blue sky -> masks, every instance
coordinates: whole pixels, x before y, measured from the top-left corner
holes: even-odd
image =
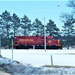
[[[63,24],[60,19],[60,16],[62,12],[67,13],[71,13],[72,9],[69,7],[67,7],[68,0],[10,0],[12,1],[8,0],[0,0],[0,13],[1,15],[3,11],[4,12],[6,9],[9,13],[10,11],[11,16],[14,12],[15,13],[20,17],[23,17],[24,15],[24,14],[28,16],[32,21],[32,23],[35,19],[36,18],[40,18],[38,19],[42,21],[42,23],[44,23],[44,16],[45,18],[45,25],[47,23],[49,19],[52,19],[55,23],[57,26],[58,27],[61,29]]]

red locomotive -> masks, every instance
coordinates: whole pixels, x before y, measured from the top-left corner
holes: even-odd
[[[44,37],[42,36],[16,36],[14,39],[14,48],[19,49],[27,49],[35,47],[35,49],[44,49],[44,43],[45,45],[44,41]],[[46,48],[49,49],[62,49],[61,41],[53,38],[53,36],[46,36]]]

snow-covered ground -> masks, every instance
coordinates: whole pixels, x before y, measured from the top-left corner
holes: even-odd
[[[52,54],[53,61],[53,65],[69,66],[75,66],[75,50],[74,49],[72,50],[65,50],[67,49],[61,50],[45,50],[47,51],[43,50],[31,50],[33,49],[27,50],[23,50],[19,49],[19,50],[14,49],[13,52],[13,60],[19,61],[24,64],[27,64],[25,63],[30,64],[33,66],[37,66],[38,67],[44,65],[51,65],[51,56]],[[12,49],[1,49],[1,54],[4,58],[5,57],[12,59]]]
[[[4,57],[0,57],[0,67],[2,67],[8,72],[12,75],[75,75],[75,68],[71,68],[73,67],[69,68],[62,67],[60,68],[54,68],[42,67],[42,65],[51,65],[51,56],[52,54],[53,61],[53,65],[69,66],[75,66],[75,59],[74,61],[75,55],[75,50],[65,50],[67,49],[63,50],[45,50],[47,51],[43,50],[19,50],[21,49],[17,50],[15,49],[12,51],[12,49],[1,49],[1,55]],[[12,53],[13,51],[13,60],[11,60],[12,58]],[[36,67],[37,66],[39,67]]]
[[[15,61],[2,57],[0,57],[0,66],[6,70],[6,71],[12,75],[75,75],[75,68],[63,68],[65,67],[59,68],[55,68],[41,67],[34,67],[30,65],[26,64],[23,65],[23,64],[17,61]]]

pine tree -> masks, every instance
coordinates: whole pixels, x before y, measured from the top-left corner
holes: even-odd
[[[33,35],[38,35],[43,36],[44,34],[44,26],[41,21],[37,18],[36,18],[32,25]]]
[[[74,25],[69,21],[68,21],[64,23],[63,30],[62,29],[63,33],[64,37],[65,35],[64,39],[65,43],[64,41],[65,45],[67,45],[68,50],[69,48],[69,46],[73,45],[73,41],[74,29]]]
[[[13,37],[18,35],[19,34],[20,22],[20,18],[18,17],[19,16],[14,13],[12,17],[11,15],[12,26],[13,32],[12,30]]]
[[[23,29],[22,32],[24,36],[26,36],[30,35],[31,29],[31,21],[25,14],[23,18],[21,18],[21,28]]]
[[[6,10],[2,13],[2,15],[1,16],[3,20],[3,26],[4,30],[3,28],[5,36],[8,38],[9,38],[10,30],[11,23],[10,22],[11,17],[9,12]]]
[[[59,27],[58,29],[55,23],[54,25],[54,22],[50,19],[48,23],[47,24],[46,28],[48,29],[46,29],[47,33],[46,31],[47,35],[51,35],[55,37],[55,38],[59,38],[60,36],[60,32]]]

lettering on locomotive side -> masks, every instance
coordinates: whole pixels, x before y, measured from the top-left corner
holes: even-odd
[[[33,42],[35,40],[31,39],[20,39],[17,41],[22,42]]]

